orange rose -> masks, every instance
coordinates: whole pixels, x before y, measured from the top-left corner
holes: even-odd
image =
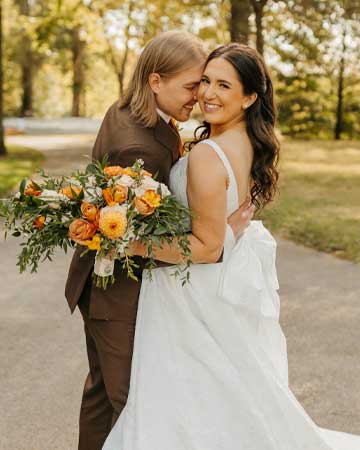
[[[125,202],[127,200],[128,194],[128,187],[121,185],[117,185],[113,188],[109,188],[103,189],[102,193],[105,200],[108,206],[113,206],[117,204],[121,204]]]
[[[114,200],[113,189],[111,188],[107,188],[102,190],[103,196],[108,206],[113,206],[116,204]]]
[[[81,211],[84,218],[93,223],[97,223],[99,219],[99,210],[98,206],[84,201],[81,205]]]
[[[134,201],[135,206],[139,214],[146,216],[150,215],[154,212],[155,208],[155,207],[150,206],[143,198],[144,197],[136,197]]]
[[[25,195],[27,195],[40,196],[41,192],[41,190],[37,189],[34,184],[33,181],[30,181],[25,191]]]
[[[78,186],[72,185],[68,185],[60,190],[60,193],[66,196],[70,199],[74,199],[74,193],[76,197],[78,197],[82,191],[82,188]]]
[[[128,187],[121,185],[116,185],[114,188],[114,201],[119,204],[120,204],[124,203],[127,199],[128,195]]]
[[[107,166],[109,167],[105,167],[103,171],[105,175],[109,178],[121,175],[124,173],[124,169],[120,166]]]
[[[91,238],[95,235],[97,229],[96,225],[87,221],[83,219],[76,219],[70,224],[69,229],[69,237],[74,241],[82,245],[85,245],[85,241],[89,240]]]
[[[161,203],[161,196],[154,191],[152,190],[147,190],[143,196],[141,197],[136,197],[134,201],[137,211],[142,215],[151,215],[157,207],[159,207]]]
[[[45,218],[46,220],[45,216],[39,216],[35,219],[34,223],[34,227],[39,230],[44,226]]]

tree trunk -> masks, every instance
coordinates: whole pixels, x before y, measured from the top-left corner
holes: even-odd
[[[21,65],[22,77],[22,88],[23,86],[22,101],[20,115],[22,117],[32,117],[33,115],[33,66],[33,57],[31,47],[31,42],[27,41],[23,43],[27,47],[24,51],[24,59]]]
[[[267,0],[251,0],[251,1],[255,15],[256,31],[256,47],[258,52],[263,56],[264,50],[263,26],[263,20],[264,8],[267,2]]]
[[[238,42],[247,44],[249,41],[250,30],[249,19],[251,12],[251,8],[249,0],[231,0],[231,12],[229,28],[230,28],[231,42]]]
[[[4,141],[3,115],[3,80],[2,59],[2,6],[0,2],[0,156],[2,156],[6,155],[6,149]]]
[[[125,72],[128,60],[129,50],[130,33],[131,21],[131,17],[134,7],[134,1],[130,0],[128,8],[127,21],[127,25],[125,31],[125,47],[123,56],[120,67],[117,73],[119,84],[119,91],[120,99],[122,99],[124,95],[124,84]]]
[[[342,46],[343,46],[341,59],[340,60],[339,72],[338,83],[337,107],[336,114],[336,121],[334,133],[335,140],[341,140],[341,135],[343,128],[343,102],[344,80],[345,59],[346,43],[345,45],[346,34],[346,30],[344,26],[343,35],[343,39]]]
[[[22,39],[22,55],[21,59],[22,85],[23,92],[22,93],[22,97],[20,113],[20,117],[28,116],[33,116],[33,88],[32,90],[33,82],[33,59],[32,46],[31,39],[25,33]],[[28,0],[17,0],[19,7],[20,14],[28,17],[30,14],[30,6]]]
[[[120,70],[118,73],[120,99],[122,99],[124,95],[124,85],[125,71],[128,58],[129,50],[129,36],[126,37],[126,38],[124,54],[122,60]]]
[[[117,73],[117,74],[119,90],[119,98],[122,99],[124,95],[124,74],[120,72]]]
[[[72,117],[80,117],[80,101],[83,90],[84,84],[84,76],[83,63],[85,46],[85,42],[81,40],[80,35],[80,28],[75,28],[72,32],[72,42],[73,64],[73,89],[72,112]]]

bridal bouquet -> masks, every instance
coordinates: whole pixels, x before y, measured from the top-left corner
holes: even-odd
[[[107,285],[114,282],[114,261],[120,260],[129,277],[137,279],[133,270],[138,267],[129,251],[129,241],[140,240],[148,250],[148,259],[145,267],[150,270],[156,266],[153,256],[153,245],[161,246],[164,241],[170,243],[175,237],[186,265],[176,266],[174,275],[180,275],[184,284],[190,275],[187,269],[191,262],[191,256],[188,239],[186,234],[190,211],[180,204],[165,185],[156,181],[154,177],[143,168],[143,160],[137,160],[132,167],[109,166],[106,157],[103,162],[94,162],[88,165],[85,171],[79,171],[68,177],[55,178],[48,175],[43,171],[39,171],[39,181],[23,180],[18,193],[1,204],[0,214],[5,217],[5,230],[14,236],[23,237],[22,250],[18,257],[18,265],[21,273],[30,267],[32,272],[37,271],[39,261],[50,260],[58,246],[66,252],[68,248],[80,245],[84,249],[82,255],[90,251],[96,251],[95,263],[93,275],[96,286],[106,289]]]

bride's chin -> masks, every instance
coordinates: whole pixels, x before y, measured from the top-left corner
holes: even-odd
[[[204,117],[204,121],[210,124],[217,125],[223,124],[225,122],[220,119],[222,118],[216,118],[205,114],[203,117]]]

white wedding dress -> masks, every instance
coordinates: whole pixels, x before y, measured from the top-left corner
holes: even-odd
[[[223,263],[192,265],[190,282],[182,287],[180,281],[172,276],[173,268],[154,269],[152,282],[144,273],[139,302],[129,397],[125,407],[104,445],[103,450],[360,450],[360,436],[325,430],[318,427],[305,412],[288,387],[288,367],[285,338],[279,324],[279,311],[278,284],[275,266],[276,242],[260,221],[253,221],[239,241],[235,242],[230,226],[227,230]],[[186,205],[186,178],[187,158],[182,158],[173,168],[171,174],[171,191]],[[238,208],[237,186],[233,171],[224,153],[213,141],[207,140],[224,164],[229,174],[230,182],[227,194],[228,215]]]

